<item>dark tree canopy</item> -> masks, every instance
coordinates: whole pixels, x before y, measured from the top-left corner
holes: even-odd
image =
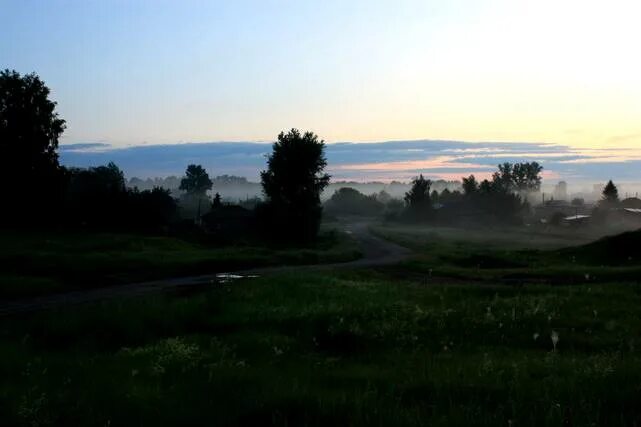
[[[540,190],[542,179],[541,174],[543,167],[536,162],[527,162],[525,163],[518,163],[514,164],[512,174],[513,183],[517,191],[522,192],[531,192]]]
[[[413,179],[411,189],[405,194],[404,198],[408,211],[415,215],[420,215],[429,212],[432,208],[431,204],[430,191],[432,183],[430,179],[425,179],[422,174]]]
[[[218,208],[222,206],[222,202],[220,194],[217,191],[217,194],[216,192],[212,201],[212,209],[214,209]]]
[[[126,189],[124,174],[118,166],[112,162],[107,165],[84,169],[80,168],[73,168],[68,170],[64,221],[68,226],[98,229],[108,229],[138,231],[158,231],[177,219],[178,210],[176,202],[168,190],[156,187],[151,190],[140,191],[136,188],[132,189]]]
[[[527,192],[539,191],[542,179],[541,174],[543,167],[536,162],[518,163],[514,164],[506,162],[498,165],[498,171],[493,174],[492,180],[495,186],[499,186],[506,191]]]
[[[373,216],[381,214],[385,206],[381,201],[379,201],[376,195],[366,195],[350,187],[342,187],[337,190],[325,204],[325,208],[328,213],[339,215],[356,215]]]
[[[618,189],[611,179],[609,180],[603,190],[602,195],[602,203],[609,206],[615,206],[619,201]]]
[[[58,141],[65,128],[65,121],[61,119],[55,111],[56,103],[49,99],[50,90],[36,74],[29,74],[22,76],[15,71],[4,70],[0,72],[0,149],[5,157],[12,160],[2,167],[7,167],[15,171],[35,172],[47,168],[58,168],[57,154]]]
[[[59,138],[65,129],[65,121],[61,119],[55,111],[56,103],[49,99],[50,90],[36,74],[21,75],[15,71],[0,71],[0,151],[5,160],[0,170],[0,180],[4,183],[10,183],[5,186],[5,196],[13,202],[13,208],[0,211],[0,217],[18,222],[31,222],[42,216],[42,206],[48,206],[47,222],[51,222],[58,215],[63,193],[63,175],[58,163],[57,151]],[[40,196],[36,198],[33,193],[38,188]]]
[[[323,172],[327,164],[324,152],[325,144],[313,132],[306,132],[302,134],[296,129],[292,129],[287,133],[281,132],[278,136],[278,140],[273,144],[272,151],[267,160],[267,170],[261,172],[261,181],[264,193],[266,197],[270,220],[284,236],[288,234],[297,240],[306,241],[311,241],[315,239],[319,228],[322,209],[320,202],[320,194],[329,183],[330,176]]]
[[[462,185],[463,191],[465,195],[471,195],[476,193],[479,189],[479,185],[474,175],[470,175],[469,177],[463,177],[462,180]]]
[[[205,169],[200,165],[191,164],[187,167],[185,176],[181,181],[179,189],[184,191],[191,195],[204,196],[208,190],[212,189],[213,183]]]

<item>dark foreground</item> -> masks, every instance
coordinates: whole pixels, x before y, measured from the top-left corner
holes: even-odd
[[[641,341],[641,292],[637,286],[621,284],[562,287],[535,285],[523,287],[427,284],[390,278],[385,272],[342,272],[324,276],[293,274],[236,282],[193,295],[170,294],[3,319],[0,335],[1,365],[0,408],[4,425],[528,425],[632,425],[641,421]]]
[[[263,277],[185,287],[169,287],[165,293],[76,305],[57,305],[53,309],[3,317],[0,326],[0,425],[36,426],[57,425],[315,425],[604,426],[641,426],[641,290],[636,245],[625,246],[626,240],[637,241],[635,234],[575,249],[557,249],[569,236],[540,234],[534,240],[513,239],[505,232],[495,241],[489,235],[451,230],[377,229],[376,233],[414,248],[413,258],[386,266],[356,262],[349,268],[274,270]]]

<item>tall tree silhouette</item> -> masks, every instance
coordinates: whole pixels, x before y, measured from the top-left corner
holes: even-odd
[[[411,218],[416,220],[421,219],[425,219],[425,217],[432,209],[432,204],[430,196],[430,191],[432,183],[430,179],[425,179],[422,174],[418,177],[414,178],[410,190],[405,194],[404,199],[406,203],[407,211]]]
[[[15,71],[3,70],[0,74],[0,152],[5,161],[0,169],[0,181],[7,184],[5,197],[14,203],[11,209],[2,209],[1,216],[15,220],[29,220],[42,213],[40,208],[43,204],[49,207],[48,218],[50,219],[55,210],[51,204],[57,201],[62,192],[62,176],[58,161],[57,151],[59,138],[65,129],[65,122],[55,111],[56,103],[49,99],[50,90],[35,73],[22,75]],[[38,191],[42,196],[34,197],[35,188],[45,191]]]
[[[463,191],[466,196],[470,196],[477,193],[479,189],[479,185],[474,175],[470,175],[469,177],[463,177],[462,180],[462,185]]]
[[[287,133],[281,132],[278,136],[278,140],[273,144],[272,151],[267,160],[268,165],[267,170],[261,172],[261,181],[266,200],[266,213],[269,221],[275,228],[271,230],[278,233],[281,237],[306,243],[314,240],[317,236],[320,224],[322,209],[320,202],[320,194],[329,183],[330,176],[323,172],[327,164],[324,152],[325,145],[323,140],[319,140],[318,136],[311,132],[300,133],[298,129],[292,129]]]
[[[612,180],[609,180],[603,190],[602,194],[602,198],[600,204],[606,207],[613,207],[617,205],[619,201],[618,190]]]
[[[213,182],[204,168],[200,165],[190,164],[187,168],[184,176],[181,180],[179,189],[185,191],[186,194],[181,198],[181,206],[185,215],[190,216],[193,214],[195,221],[200,221],[203,207],[209,205],[209,200],[205,193],[213,187]]]
[[[495,186],[501,187],[505,191],[512,191],[522,193],[539,191],[542,179],[540,174],[543,168],[539,163],[535,162],[518,163],[514,164],[507,162],[498,165],[498,171],[493,174],[492,180]]]
[[[184,178],[182,178],[179,189],[184,191],[191,195],[198,196],[204,196],[208,190],[212,189],[213,183],[205,169],[200,165],[191,164],[187,167]]]

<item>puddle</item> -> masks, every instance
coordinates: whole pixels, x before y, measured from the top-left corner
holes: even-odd
[[[216,281],[221,284],[225,284],[233,282],[242,279],[257,278],[260,276],[256,275],[245,275],[233,273],[220,273],[216,274]]]

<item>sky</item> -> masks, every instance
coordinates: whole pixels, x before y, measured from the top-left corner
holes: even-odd
[[[314,131],[329,143],[416,140],[466,141],[484,145],[495,143],[547,144],[591,155],[575,162],[613,164],[630,176],[641,153],[641,56],[639,52],[641,4],[637,1],[550,0],[334,1],[196,1],[132,0],[70,1],[0,0],[0,67],[38,73],[50,87],[60,113],[68,125],[61,144],[101,143],[120,150],[136,146],[224,141],[252,142],[273,140],[279,131],[293,127]],[[434,160],[416,151],[415,162]],[[561,167],[549,173],[572,175]],[[414,170],[406,165],[397,165],[400,171]]]

